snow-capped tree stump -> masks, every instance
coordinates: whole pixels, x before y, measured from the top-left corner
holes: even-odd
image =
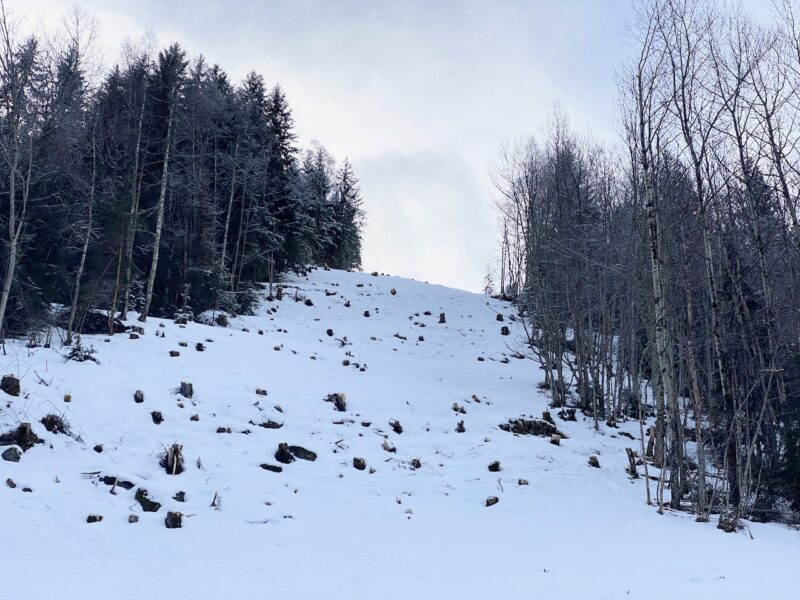
[[[274,456],[277,461],[284,464],[288,464],[293,463],[295,459],[291,452],[289,451],[288,444],[284,443],[280,443],[276,452]]]
[[[336,410],[340,412],[344,412],[347,410],[346,405],[346,394],[342,393],[334,393],[328,395],[325,399],[326,403],[327,402],[333,403]],[[349,366],[349,362],[350,361],[346,361],[348,364],[344,366]]]
[[[0,436],[0,446],[17,445],[25,452],[35,445],[43,442],[32,430],[30,422],[23,422],[16,429]]]

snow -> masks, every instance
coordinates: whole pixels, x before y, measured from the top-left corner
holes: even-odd
[[[233,318],[228,328],[148,319],[143,336],[83,336],[101,363],[65,361],[62,348],[28,348],[22,343],[7,343],[1,372],[21,375],[23,395],[15,398],[0,392],[0,434],[28,421],[44,442],[25,453],[19,463],[0,461],[0,594],[4,598],[120,599],[257,597],[349,599],[470,598],[789,598],[800,583],[796,561],[800,548],[799,533],[779,525],[749,524],[744,531],[731,535],[679,513],[660,515],[644,502],[644,478],[629,479],[624,447],[640,444],[618,435],[620,430],[638,435],[637,422],[595,432],[589,418],[555,423],[568,437],[555,447],[549,439],[505,433],[497,425],[522,415],[541,416],[549,397],[536,386],[544,377],[534,360],[514,357],[524,350],[524,332],[508,304],[479,295],[394,277],[316,270],[307,277],[290,278],[282,301],[263,302],[256,316]],[[276,473],[263,470],[282,441],[317,452],[316,462],[297,460]],[[159,455],[172,443],[182,444],[187,470],[170,476],[159,465]],[[64,414],[73,435],[48,433],[38,421],[48,413]],[[164,506],[156,513],[143,513],[133,496],[139,486]],[[99,472],[133,482],[133,490],[112,489],[87,473]],[[343,414],[323,399],[330,393],[346,393],[347,409]],[[182,529],[165,529],[166,511],[182,512]],[[186,400],[175,393],[182,380],[193,383],[194,397]],[[284,425],[279,430],[255,426],[269,418]],[[366,471],[353,469],[354,456],[366,459]],[[165,421],[155,426],[149,413],[161,410]],[[587,465],[589,455],[599,456],[600,470]],[[503,470],[492,474],[486,467],[499,459]],[[146,394],[141,405],[132,399],[137,388]],[[89,514],[103,515],[103,522],[87,524]],[[171,499],[178,490],[186,493],[185,504]],[[389,425],[396,418],[404,427],[399,435]],[[498,496],[499,504],[486,508],[488,496]],[[464,406],[466,415],[455,414],[453,403]],[[384,435],[397,452],[383,450]],[[500,336],[503,324],[511,329],[511,336]],[[314,304],[294,301],[295,292]],[[462,418],[467,432],[454,431]]]

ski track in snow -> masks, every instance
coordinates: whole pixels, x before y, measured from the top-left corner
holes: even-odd
[[[25,453],[19,463],[0,461],[0,597],[16,599],[268,598],[287,599],[539,598],[612,599],[793,597],[799,586],[800,534],[780,525],[749,524],[743,532],[728,535],[683,513],[659,515],[644,503],[644,480],[627,477],[625,447],[639,444],[616,434],[619,430],[638,435],[635,421],[594,432],[589,418],[555,424],[570,437],[557,446],[540,437],[512,435],[497,426],[520,415],[541,416],[549,398],[536,387],[544,376],[533,360],[513,358],[524,346],[524,332],[510,305],[479,295],[394,277],[316,270],[307,277],[289,277],[283,301],[263,302],[256,316],[234,318],[226,328],[148,318],[142,338],[83,336],[83,344],[94,346],[99,364],[66,362],[61,348],[26,348],[23,343],[7,343],[1,371],[22,376],[22,396],[15,398],[0,392],[0,434],[26,420],[44,442]],[[260,463],[278,464],[273,457],[280,442],[303,446],[318,453],[316,462],[297,460],[276,474],[259,468]],[[171,477],[157,463],[165,446],[182,443],[186,472]],[[64,414],[74,436],[48,433],[38,421],[48,413]],[[138,486],[163,505],[157,513],[143,513],[133,497]],[[91,471],[131,481],[136,487],[112,493]],[[347,394],[347,412],[339,412],[323,398],[338,391]],[[172,510],[184,513],[182,529],[165,529],[165,514]],[[183,399],[175,392],[182,380],[193,383],[194,399]],[[269,418],[284,425],[279,430],[255,426]],[[353,457],[366,459],[366,471],[353,469]],[[314,306],[294,301],[295,286]],[[155,426],[150,411],[161,411],[165,421]],[[389,454],[381,446],[385,435],[397,451]],[[599,456],[600,470],[586,464],[591,454]],[[486,466],[501,460],[502,471],[491,474]],[[101,523],[86,524],[89,514],[103,515]],[[171,499],[179,490],[187,493],[184,504]],[[144,403],[132,400],[136,389],[144,390]],[[394,418],[402,423],[402,434],[391,431]],[[487,496],[498,496],[499,504],[486,508]],[[465,416],[453,412],[454,401],[466,409]],[[222,500],[218,511],[210,505],[215,494]],[[511,328],[511,336],[500,336],[503,324]],[[365,372],[343,362],[366,364]],[[454,431],[462,418],[467,432]]]

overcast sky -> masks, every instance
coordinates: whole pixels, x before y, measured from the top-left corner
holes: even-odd
[[[79,0],[78,4],[98,21],[98,45],[107,64],[116,61],[122,41],[152,31],[161,46],[178,40],[192,56],[201,53],[224,68],[238,82],[252,69],[283,86],[293,110],[301,146],[316,138],[339,159],[349,157],[361,182],[367,216],[363,255],[364,268],[477,291],[488,268],[496,259],[497,238],[490,167],[502,144],[539,131],[558,102],[576,130],[614,141],[615,69],[633,49],[625,28],[633,13],[632,0],[332,1],[189,0]],[[74,0],[6,0],[17,16],[46,30],[56,26]]]

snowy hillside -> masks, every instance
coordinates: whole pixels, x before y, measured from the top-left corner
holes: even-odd
[[[629,479],[625,447],[640,447],[619,432],[639,435],[636,422],[595,433],[586,417],[568,423],[551,411],[556,426],[566,437],[556,446],[549,436],[515,435],[498,427],[522,416],[541,418],[549,397],[536,387],[543,377],[535,362],[522,356],[524,333],[510,306],[483,296],[392,277],[319,270],[288,281],[281,301],[262,302],[258,316],[233,318],[226,328],[148,319],[142,335],[83,336],[99,363],[66,361],[62,347],[29,349],[22,343],[7,343],[1,372],[21,377],[21,395],[0,394],[0,436],[28,422],[41,440],[16,461],[0,459],[0,597],[17,599],[296,598],[463,598],[783,598],[799,585],[800,534],[779,525],[750,525],[741,533],[727,534],[680,514],[659,515],[644,503],[644,479]],[[182,446],[184,472],[172,476],[159,462],[171,444]],[[69,433],[49,432],[40,421],[49,413],[62,417]],[[316,453],[316,461],[291,447],[284,465],[275,456],[282,443]],[[167,512],[182,513],[181,529],[165,528]],[[162,505],[155,513],[142,510],[148,499]],[[600,469],[589,466],[589,456],[598,457]],[[147,490],[144,503],[135,499],[138,490]],[[89,515],[103,516],[100,522],[86,523]]]

